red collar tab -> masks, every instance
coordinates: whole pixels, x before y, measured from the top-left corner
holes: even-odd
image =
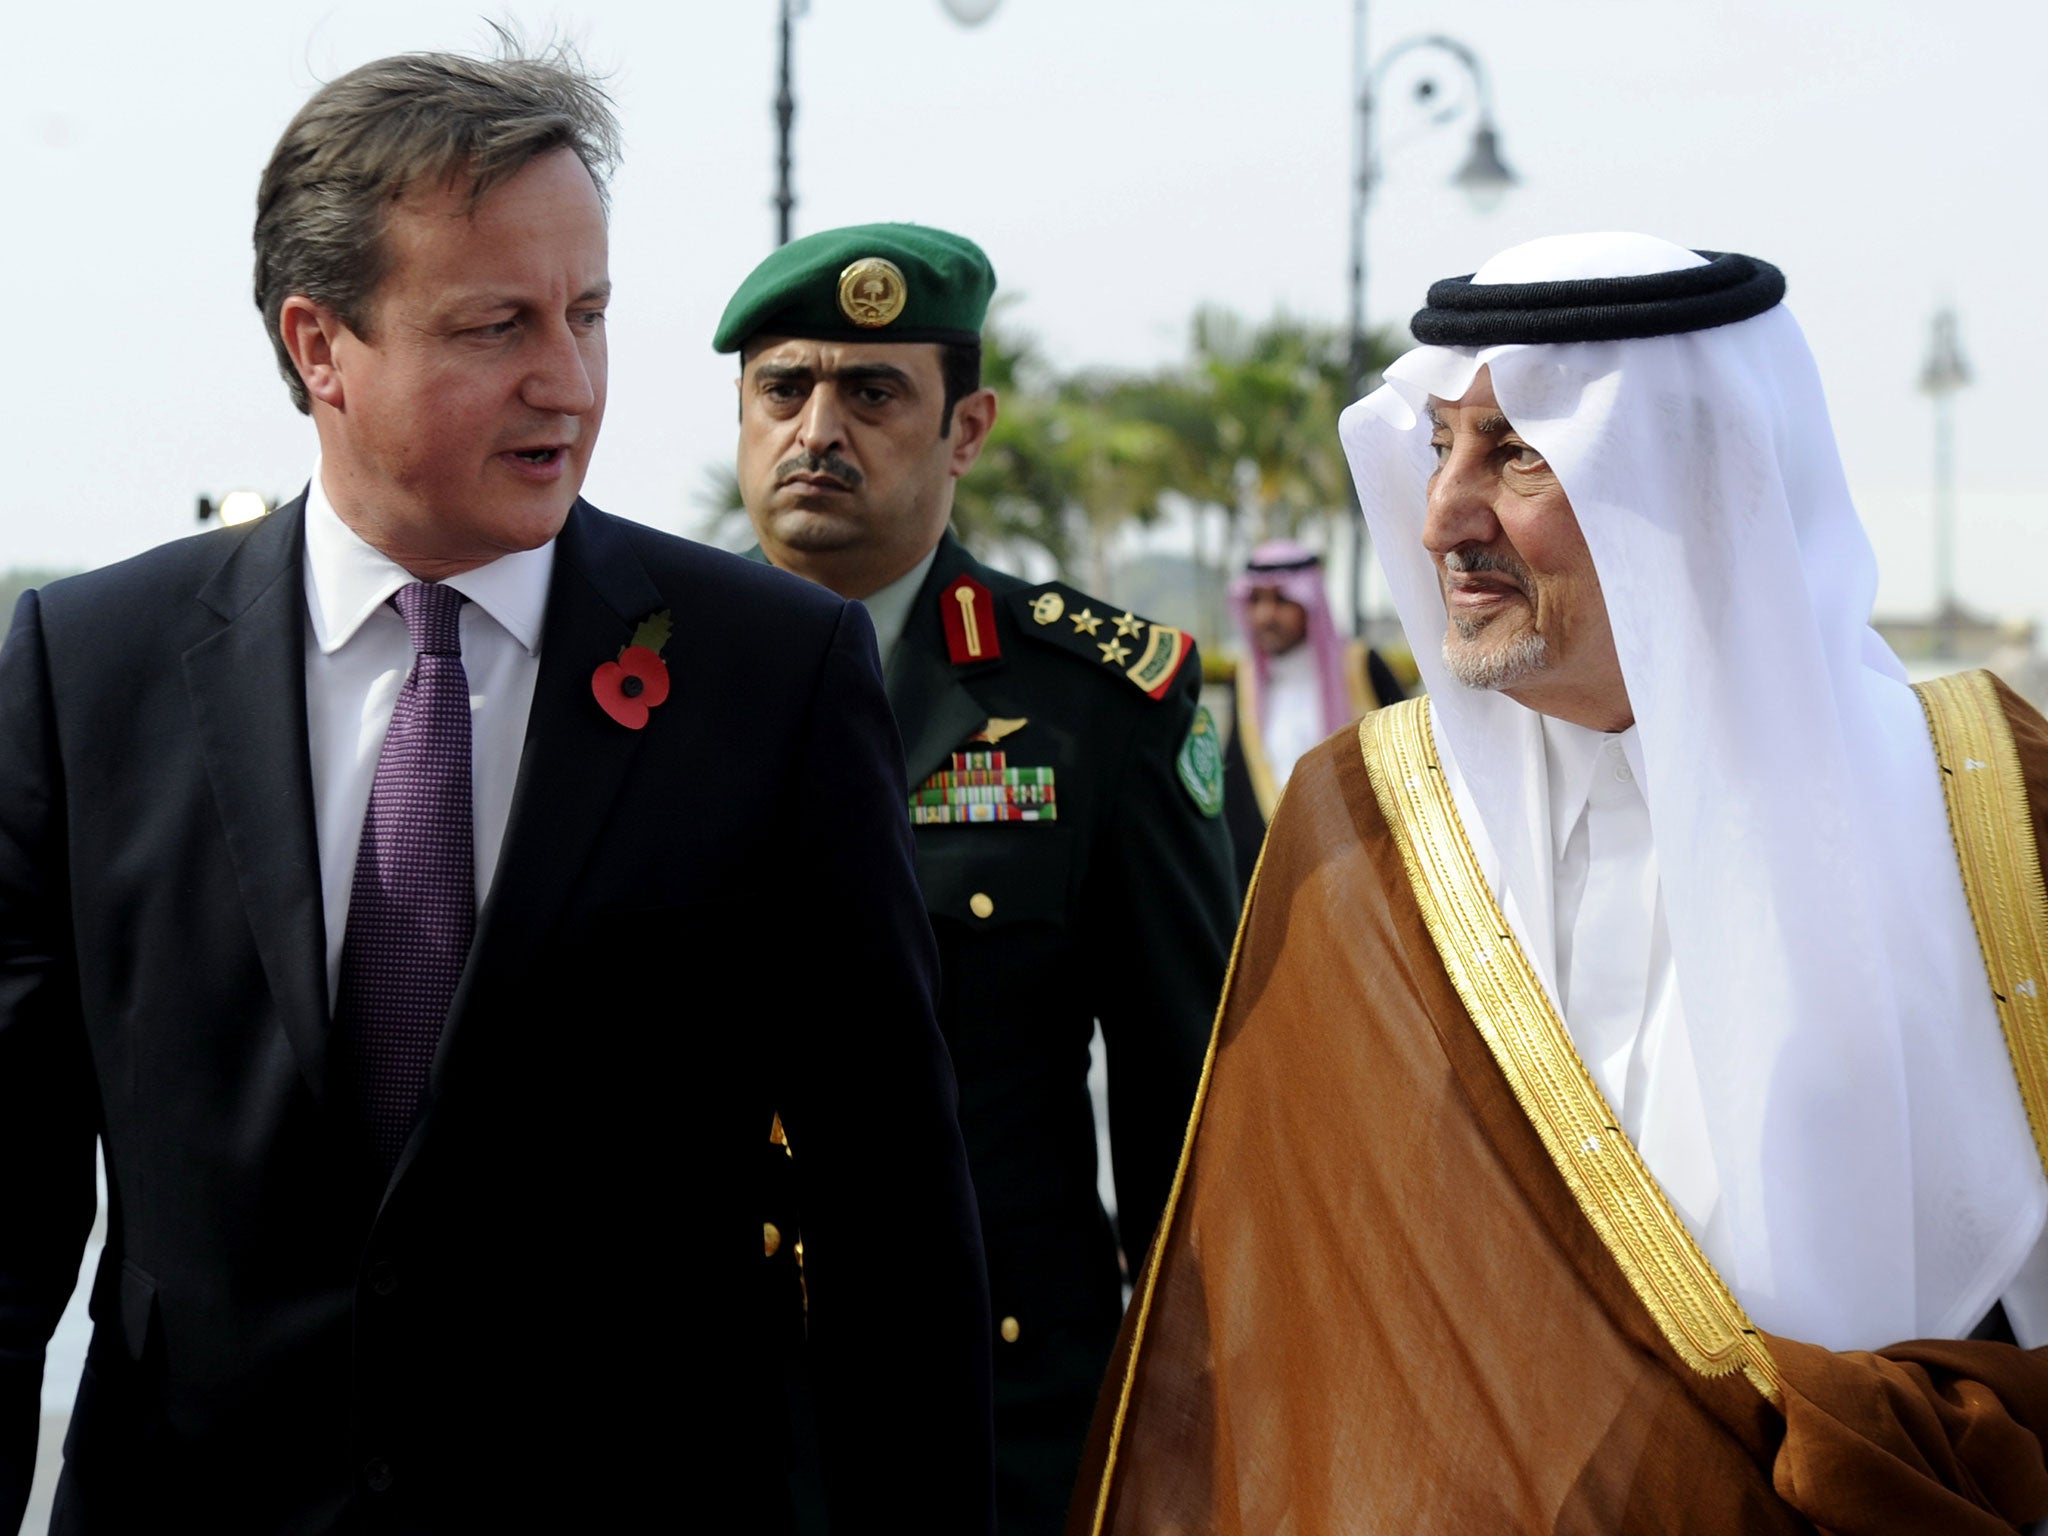
[[[956,666],[980,663],[998,658],[1001,654],[992,595],[988,587],[963,573],[944,589],[939,599],[942,620],[951,661]]]

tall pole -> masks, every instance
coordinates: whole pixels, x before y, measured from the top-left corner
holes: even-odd
[[[1935,653],[1946,660],[1955,657],[1959,611],[1954,578],[1954,533],[1953,394],[1970,381],[1970,370],[1960,351],[1957,317],[1953,310],[1944,308],[1934,316],[1930,352],[1921,377],[1921,389],[1932,397],[1934,408],[1933,500],[1934,504]]]
[[[1955,654],[1957,604],[1954,575],[1953,395],[1945,390],[1935,395],[1934,491],[1936,613],[1938,654],[1947,660]]]
[[[791,182],[792,159],[791,133],[795,110],[792,81],[792,30],[793,10],[802,0],[780,0],[780,63],[778,91],[774,103],[778,129],[778,189],[775,203],[778,213],[777,246],[786,245],[792,239],[792,212],[795,200]]]
[[[1352,401],[1363,396],[1369,360],[1366,324],[1366,220],[1372,176],[1372,77],[1367,62],[1367,0],[1354,0],[1354,29],[1351,79],[1353,118],[1348,377]],[[1365,589],[1368,549],[1368,535],[1356,482],[1347,472],[1345,479],[1352,516],[1350,595],[1353,635],[1364,636],[1366,626]]]
[[[1373,139],[1376,83],[1395,60],[1418,50],[1436,50],[1448,55],[1464,69],[1473,84],[1477,121],[1471,152],[1454,179],[1483,211],[1516,177],[1499,157],[1488,79],[1475,52],[1457,40],[1439,33],[1412,37],[1393,46],[1376,62],[1368,62],[1366,0],[1355,0],[1352,70],[1353,129],[1348,380],[1353,400],[1363,396],[1370,381],[1370,352],[1366,310],[1367,218],[1373,187],[1378,178]],[[1369,542],[1356,485],[1346,480],[1354,521],[1350,586],[1354,633],[1363,637],[1366,628],[1365,583]],[[1429,101],[1437,86],[1427,78],[1416,86],[1417,101]]]

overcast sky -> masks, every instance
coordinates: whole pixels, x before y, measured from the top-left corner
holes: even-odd
[[[1445,183],[1469,146],[1469,117],[1432,125],[1411,103],[1418,73],[1465,89],[1441,55],[1412,54],[1385,79],[1383,182],[1369,221],[1369,312],[1378,321],[1408,315],[1428,285],[1528,236],[1629,227],[1776,261],[1819,358],[1851,480],[1880,547],[1888,609],[1923,605],[1930,594],[1931,412],[1915,388],[1934,309],[1953,303],[1976,382],[1957,399],[1964,598],[2000,613],[2048,618],[2038,566],[2048,501],[2037,362],[2048,350],[2041,276],[2048,6],[1881,0],[1465,0],[1457,6],[1375,0],[1372,54],[1422,32],[1449,31],[1480,53],[1492,77],[1502,152],[1524,184],[1484,217]],[[982,27],[962,28],[933,0],[817,0],[796,27],[798,232],[871,219],[910,219],[960,229],[987,247],[1019,322],[1063,365],[1154,365],[1182,354],[1189,314],[1203,302],[1342,321],[1346,300],[1350,0],[1005,0]],[[290,408],[248,294],[248,234],[256,175],[283,125],[317,83],[390,51],[482,45],[479,8],[420,0],[207,0],[182,8],[120,0],[108,5],[35,3],[11,29],[24,42],[0,119],[10,169],[4,415],[22,461],[0,489],[0,566],[97,565],[189,531],[197,493],[299,488],[315,448],[310,426]],[[559,27],[610,77],[628,148],[614,191],[611,404],[586,494],[606,509],[689,532],[706,469],[733,451],[733,365],[708,349],[725,298],[772,242],[774,0],[589,0],[491,11],[539,34]]]

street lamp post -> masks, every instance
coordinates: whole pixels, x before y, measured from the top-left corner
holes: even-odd
[[[792,73],[792,22],[806,12],[809,0],[780,0],[780,60],[777,93],[773,101],[778,130],[778,185],[774,205],[777,210],[777,246],[786,245],[792,237],[792,216],[795,200],[791,181],[792,161],[791,134],[795,113]]]
[[[1934,316],[1930,350],[1919,385],[1933,400],[1935,416],[1934,464],[1935,603],[1935,653],[1944,660],[1954,659],[1960,614],[1954,579],[1954,529],[1953,394],[1971,381],[1970,371],[1960,349],[1956,313],[1945,307]]]
[[[1352,91],[1355,108],[1353,140],[1349,316],[1348,379],[1354,400],[1365,395],[1370,376],[1366,300],[1366,221],[1371,193],[1379,177],[1372,138],[1377,86],[1395,60],[1420,51],[1435,51],[1455,61],[1472,82],[1477,111],[1473,140],[1466,159],[1451,179],[1481,211],[1488,211],[1518,178],[1500,157],[1489,82],[1476,54],[1463,43],[1442,34],[1419,35],[1394,45],[1373,64],[1367,62],[1367,0],[1354,0]],[[1364,587],[1368,541],[1356,486],[1347,479],[1353,518],[1351,594],[1354,633],[1363,635],[1365,627]],[[1415,86],[1417,102],[1426,103],[1437,93],[1437,81],[1425,76]]]
[[[773,203],[777,211],[777,246],[786,245],[793,238],[792,217],[795,201],[792,183],[792,129],[796,110],[792,66],[793,21],[807,14],[810,0],[780,0],[778,88],[773,103],[778,130],[777,191]],[[966,27],[979,26],[996,10],[1000,0],[941,0],[942,6],[955,21]]]

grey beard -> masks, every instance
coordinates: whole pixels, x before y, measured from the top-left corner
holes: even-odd
[[[1466,621],[1454,621],[1459,639],[1446,638],[1441,651],[1444,664],[1455,680],[1470,688],[1495,692],[1518,685],[1547,666],[1547,647],[1544,635],[1526,631],[1504,644],[1491,647],[1472,644],[1483,634],[1483,627]]]

